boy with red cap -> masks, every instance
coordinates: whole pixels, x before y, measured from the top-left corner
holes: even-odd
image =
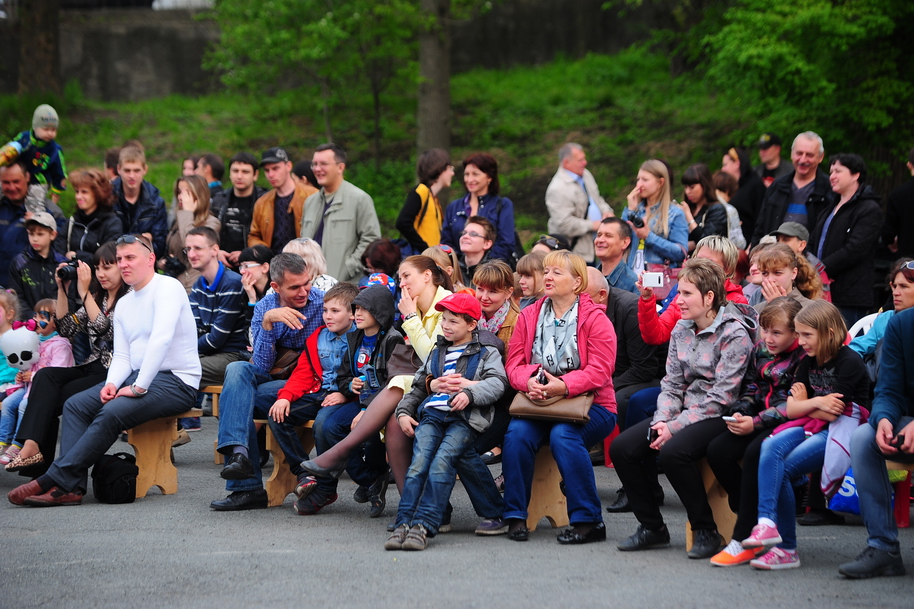
[[[478,434],[490,426],[494,415],[494,406],[507,387],[507,378],[500,354],[496,348],[480,342],[477,326],[482,313],[478,300],[469,294],[457,293],[436,303],[435,308],[442,312],[442,335],[423,366],[416,373],[412,389],[401,401],[396,410],[399,424],[406,435],[415,437],[412,463],[407,473],[397,515],[396,527],[383,547],[388,550],[425,550],[428,537],[436,534],[456,479],[456,465]]]

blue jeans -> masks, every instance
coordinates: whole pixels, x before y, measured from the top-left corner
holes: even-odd
[[[60,456],[48,470],[47,475],[64,491],[87,491],[87,471],[113,444],[123,430],[132,428],[156,418],[179,414],[192,407],[197,389],[186,384],[171,372],[159,371],[153,379],[146,393],[139,397],[118,397],[104,404],[100,401],[100,393],[105,381],[69,398],[64,405],[61,423]],[[121,386],[127,387],[135,381],[138,371],[134,371]]]
[[[225,455],[226,462],[231,455],[233,446],[246,446],[255,471],[250,478],[243,480],[226,480],[226,490],[231,492],[256,490],[264,487],[259,462],[259,445],[253,418],[267,418],[269,410],[286,381],[276,381],[268,374],[249,362],[233,362],[227,366],[219,407],[218,450]]]
[[[352,420],[361,412],[361,406],[357,401],[345,404],[323,408],[315,423],[314,432],[318,456],[333,447],[350,433]],[[352,480],[362,486],[369,486],[375,482],[379,476],[386,474],[388,469],[384,444],[380,439],[379,433],[374,435],[356,449],[349,453],[346,464],[346,471]],[[337,480],[333,478],[318,478],[319,487],[329,490],[337,488]]]
[[[656,410],[658,398],[662,389],[658,386],[644,389],[633,394],[630,398],[628,404],[625,421],[625,428],[626,430],[646,419],[651,418]]]
[[[301,442],[294,428],[315,419],[321,409],[321,403],[328,393],[322,389],[314,393],[305,395],[291,403],[290,410],[282,423],[277,422],[269,417],[268,422],[277,443],[285,455],[286,462],[293,474],[297,477],[305,472],[301,467],[301,462],[309,459],[309,454],[305,453]],[[255,404],[259,401],[259,397],[255,399]]]
[[[397,515],[397,525],[406,524],[411,525],[422,524],[432,536],[436,534],[456,480],[456,464],[476,438],[477,432],[470,427],[460,413],[452,413],[430,408],[423,408],[415,434],[413,449],[413,458],[407,473]]]
[[[21,421],[20,404],[24,398],[26,389],[22,388],[7,396],[2,403],[2,415],[0,415],[0,442],[12,443],[16,436],[16,432]]]
[[[914,455],[898,454],[887,457],[879,450],[875,440],[875,430],[870,424],[864,424],[856,429],[852,437],[851,446],[852,465],[859,498],[862,517],[867,528],[868,536],[867,544],[872,547],[893,553],[899,551],[898,533],[892,505],[892,488],[885,465],[886,459],[907,463],[914,463]],[[902,417],[893,431],[897,435],[903,427],[911,423],[913,417]]]
[[[536,455],[540,447],[548,442],[565,484],[570,524],[598,523],[603,521],[601,506],[589,453],[589,448],[609,435],[615,426],[616,415],[594,403],[589,410],[590,421],[585,425],[581,425],[515,418],[510,421],[503,449],[503,472],[505,479],[505,508],[504,517],[527,520]]]
[[[796,550],[796,506],[793,482],[823,466],[828,434],[827,429],[807,438],[802,426],[785,430],[765,440],[762,444],[759,465],[758,483],[759,495],[758,516],[768,518],[774,521],[783,540],[779,547],[789,550]]]

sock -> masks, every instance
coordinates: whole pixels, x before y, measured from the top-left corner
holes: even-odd
[[[776,528],[777,527],[776,523],[772,520],[768,518],[761,517],[757,520],[759,525],[764,525],[772,528]]]
[[[232,454],[240,453],[244,455],[246,457],[250,456],[249,455],[247,447],[246,447],[238,445],[232,447]]]
[[[732,556],[736,556],[743,552],[743,548],[740,542],[734,539],[728,545],[724,550],[728,554]]]
[[[58,484],[46,474],[37,478],[36,481],[38,483],[42,493],[45,493]]]

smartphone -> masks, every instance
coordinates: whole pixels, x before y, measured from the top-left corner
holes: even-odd
[[[658,288],[664,287],[665,281],[665,277],[663,273],[657,272],[644,272],[641,276],[641,282],[643,287]]]
[[[548,383],[548,379],[545,373],[544,369],[542,365],[540,365],[537,370],[536,377],[536,382],[542,385],[546,385]]]
[[[653,428],[649,428],[647,439],[648,439],[649,443],[653,443],[659,436],[659,430]]]
[[[729,423],[733,423],[737,422],[737,418],[730,416],[723,416],[722,419],[727,422]]]

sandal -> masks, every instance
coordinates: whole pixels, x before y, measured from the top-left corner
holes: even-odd
[[[15,472],[21,469],[43,463],[44,459],[43,455],[39,452],[29,457],[24,458],[18,455],[4,467],[7,472]]]

